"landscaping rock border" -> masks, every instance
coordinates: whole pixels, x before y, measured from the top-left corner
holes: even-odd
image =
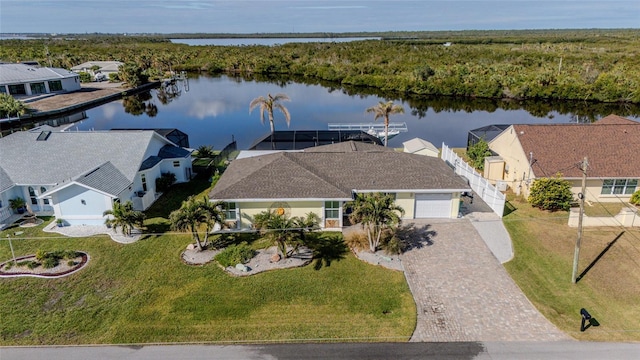
[[[88,254],[81,251],[76,251],[81,254],[77,259],[80,258],[80,261],[72,267],[70,267],[65,263],[62,260],[59,265],[54,268],[43,271],[43,269],[35,269],[27,271],[20,269],[20,271],[7,271],[3,270],[6,264],[14,261],[13,259],[0,263],[0,277],[27,277],[50,278],[58,278],[67,276],[78,271],[86,266],[90,258]],[[20,261],[30,259],[35,259],[35,254],[15,258],[16,261]],[[57,272],[56,269],[60,269]]]

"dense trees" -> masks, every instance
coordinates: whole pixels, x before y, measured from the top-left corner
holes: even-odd
[[[612,30],[481,31],[387,34],[387,40],[372,40],[343,43],[292,43],[276,46],[190,46],[170,43],[157,37],[94,36],[92,40],[72,39],[5,40],[0,43],[0,59],[5,61],[36,60],[46,63],[45,45],[49,49],[52,66],[68,67],[90,60],[116,60],[134,64],[151,77],[171,69],[214,73],[283,74],[336,82],[344,86],[360,86],[401,93],[496,98],[531,99],[561,99],[640,103],[640,29]],[[451,42],[452,46],[442,46],[446,42]]]

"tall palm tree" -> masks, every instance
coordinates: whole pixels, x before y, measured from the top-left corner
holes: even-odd
[[[385,229],[389,228],[394,229],[399,223],[404,211],[400,206],[396,205],[393,196],[380,193],[365,193],[363,194],[357,194],[353,202],[346,204],[346,207],[351,208],[352,211],[349,218],[352,223],[361,223],[366,232],[371,252],[375,252],[378,248],[381,240],[381,236]]]
[[[116,232],[118,227],[121,227],[123,234],[127,236],[131,236],[131,232],[133,228],[143,226],[145,214],[139,211],[133,210],[133,204],[130,200],[123,204],[118,202],[113,203],[113,208],[110,210],[103,211],[103,216],[109,216],[105,221],[105,225],[113,227]]]
[[[265,118],[265,113],[267,113],[270,124],[271,132],[272,134],[275,130],[274,121],[274,110],[277,109],[281,111],[285,117],[286,122],[288,127],[290,123],[290,114],[288,110],[281,102],[286,101],[290,101],[290,98],[285,94],[280,93],[273,96],[269,93],[267,98],[261,96],[256,98],[251,101],[249,106],[250,114],[254,108],[259,107],[260,113],[260,118],[263,125]]]
[[[377,105],[367,108],[366,111],[368,113],[375,113],[374,121],[380,118],[384,118],[385,134],[384,145],[387,146],[388,142],[389,115],[394,114],[404,114],[404,108],[400,105],[394,104],[393,101],[384,102],[380,101]]]
[[[171,226],[174,230],[191,232],[192,238],[196,241],[196,245],[199,251],[208,245],[208,238],[211,231],[217,223],[222,226],[224,222],[224,214],[220,207],[222,203],[213,203],[204,197],[199,201],[195,196],[191,196],[184,201],[179,209],[172,212],[169,217]],[[204,225],[204,239],[201,240],[199,232]]]

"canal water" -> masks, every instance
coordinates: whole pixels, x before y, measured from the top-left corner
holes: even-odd
[[[249,112],[249,104],[253,98],[269,94],[286,93],[292,100],[284,103],[291,115],[291,122],[288,127],[281,112],[275,111],[275,130],[327,130],[330,123],[347,124],[374,122],[374,115],[365,110],[381,101],[392,100],[404,107],[406,113],[391,115],[391,122],[406,123],[408,130],[389,140],[389,146],[402,148],[402,142],[418,137],[427,140],[440,147],[443,142],[452,147],[465,147],[469,130],[492,124],[514,124],[587,122],[612,113],[618,113],[617,105],[601,107],[593,111],[586,111],[583,104],[577,104],[573,109],[565,103],[558,105],[543,103],[524,104],[498,101],[439,98],[402,97],[391,94],[380,94],[370,89],[347,89],[329,84],[308,84],[285,79],[256,80],[224,76],[215,77],[200,76],[191,78],[186,82],[177,82],[174,88],[153,90],[147,95],[139,98],[115,101],[86,111],[69,127],[69,131],[84,130],[106,130],[118,128],[177,128],[189,135],[190,146],[211,145],[216,149],[221,149],[235,138],[239,149],[247,149],[256,139],[269,134],[269,123],[261,124],[259,109]],[[631,114],[619,114],[640,121],[638,111]]]

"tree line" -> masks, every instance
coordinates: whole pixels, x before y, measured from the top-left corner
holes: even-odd
[[[448,36],[400,36],[354,42],[294,43],[272,46],[191,46],[168,42],[167,38],[107,36],[92,38],[5,40],[0,42],[0,59],[9,62],[35,60],[43,64],[66,68],[91,60],[117,60],[136,65],[151,77],[159,76],[170,69],[214,74],[273,75],[293,76],[351,86],[405,94],[501,99],[564,100],[615,103],[640,103],[640,30],[592,30],[583,31],[477,32],[447,32]]]

